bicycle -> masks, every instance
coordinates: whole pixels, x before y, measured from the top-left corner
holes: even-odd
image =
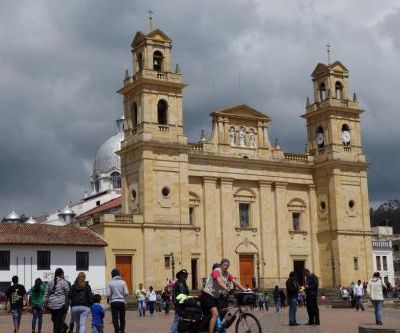
[[[242,292],[233,294],[236,300],[236,304],[233,306],[227,306],[229,294],[221,303],[225,303],[219,309],[219,314],[224,316],[221,322],[223,329],[229,329],[236,320],[235,329],[235,333],[262,333],[262,331],[260,323],[256,316],[249,312],[243,310],[242,307],[254,304],[256,300],[256,295],[252,292]],[[197,299],[196,305],[192,304],[185,308],[183,310],[179,325],[178,332],[181,333],[204,333],[208,332],[209,322],[212,315],[209,314],[204,315],[201,309],[201,305]],[[216,327],[215,332],[219,332]]]

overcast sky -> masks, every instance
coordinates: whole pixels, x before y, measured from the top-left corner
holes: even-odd
[[[88,188],[94,156],[100,144],[116,131],[114,120],[122,114],[122,98],[115,92],[121,86],[125,70],[131,66],[130,43],[137,30],[148,31],[147,11],[152,8],[155,24],[173,39],[173,63],[179,63],[185,82],[189,84],[184,93],[185,130],[191,141],[197,141],[202,128],[210,132],[209,113],[219,108],[245,103],[271,116],[270,133],[271,142],[277,137],[284,151],[303,152],[306,139],[304,120],[299,117],[303,113],[306,96],[312,96],[311,72],[318,62],[326,62],[326,43],[332,44],[332,60],[341,60],[350,71],[350,91],[355,91],[367,112],[362,115],[363,146],[371,166],[369,172],[370,198],[373,203],[399,197],[400,177],[399,131],[400,21],[400,1],[357,0],[325,1],[303,0],[249,1],[229,0],[107,1],[103,0],[35,1],[1,0],[0,9],[0,216],[4,216],[13,208],[21,214],[36,215],[65,205],[69,200],[77,201]]]

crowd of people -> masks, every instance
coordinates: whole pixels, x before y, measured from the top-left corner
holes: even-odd
[[[91,312],[91,333],[103,333],[104,327],[103,321],[105,310],[101,303],[101,295],[93,293],[90,285],[86,280],[86,276],[83,271],[78,274],[73,284],[67,281],[61,268],[56,268],[54,278],[46,284],[39,278],[35,280],[34,285],[29,292],[19,282],[18,276],[12,277],[12,285],[7,290],[5,303],[10,305],[9,308],[14,326],[14,333],[18,333],[25,303],[32,314],[32,333],[41,333],[43,320],[43,313],[50,312],[54,333],[72,333],[75,327],[75,333],[85,333],[87,320]],[[305,269],[304,274],[305,279],[303,287],[299,283],[294,272],[290,272],[286,285],[286,291],[276,285],[272,293],[272,299],[275,304],[275,311],[279,312],[281,308],[288,306],[289,326],[295,326],[299,325],[296,317],[297,307],[305,305],[307,309],[308,319],[307,325],[320,325],[318,302],[319,279],[316,275]],[[182,313],[182,304],[189,296],[189,289],[186,282],[189,273],[183,268],[176,275],[176,280],[168,280],[164,289],[157,293],[151,285],[147,291],[141,282],[135,292],[139,317],[145,317],[147,310],[152,317],[155,312],[169,313],[172,303],[175,310],[171,326],[170,333],[177,333]],[[230,264],[229,259],[224,259],[219,263],[214,264],[199,297],[204,313],[209,315],[209,329],[210,333],[217,327],[219,332],[224,332],[219,315],[221,297],[231,289],[235,287],[241,290],[246,290],[228,271]],[[377,271],[371,280],[363,283],[359,280],[348,287],[340,286],[339,291],[342,299],[351,301],[353,307],[364,312],[363,298],[368,294],[374,306],[376,325],[382,325],[382,313],[383,301],[389,291],[394,298],[399,296],[398,289],[384,283]],[[107,285],[106,292],[107,302],[110,306],[113,326],[116,333],[125,333],[126,298],[129,293],[127,286],[118,269],[113,269],[111,273],[111,280]],[[269,309],[270,293],[254,289],[256,296],[253,308],[258,307],[260,311]],[[325,296],[321,294],[321,304],[326,304],[327,300]],[[70,310],[70,323],[66,324],[66,315]]]

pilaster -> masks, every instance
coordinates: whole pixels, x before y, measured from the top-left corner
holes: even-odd
[[[284,275],[288,269],[288,259],[286,255],[284,250],[285,244],[284,239],[286,238],[285,235],[287,215],[287,182],[274,182],[275,194],[275,224],[276,232],[275,231],[276,238],[276,255],[278,262],[277,264],[278,282],[283,283],[284,281]]]
[[[234,234],[233,222],[234,220],[235,204],[233,198],[233,185],[234,179],[230,178],[220,178],[220,197],[221,207],[220,211],[221,219],[220,217],[221,239],[221,258],[229,257],[228,258],[234,255],[235,244],[232,242]]]
[[[318,209],[316,196],[315,185],[311,184],[308,187],[308,191],[309,213],[310,230],[311,252],[311,265],[310,269],[317,274],[320,274],[319,253],[319,248],[318,243],[316,238],[316,234],[318,229],[318,224],[317,211]]]

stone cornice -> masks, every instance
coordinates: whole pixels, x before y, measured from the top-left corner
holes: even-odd
[[[288,182],[282,182],[276,181],[275,183],[274,181],[274,186],[275,188],[279,188],[286,189],[288,186]]]
[[[234,181],[234,178],[222,177],[220,179],[220,183],[223,184],[231,185]]]
[[[204,176],[203,178],[202,176],[204,183],[216,183],[218,179],[218,177],[210,176]]]

